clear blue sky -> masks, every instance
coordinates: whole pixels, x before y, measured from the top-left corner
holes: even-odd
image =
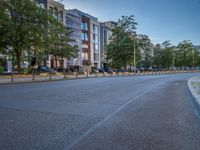
[[[170,40],[172,44],[177,44],[181,41],[186,40],[190,40],[196,45],[200,45],[200,0],[64,0],[65,8],[68,9],[76,8],[88,13],[100,19],[98,21],[106,21],[111,20],[116,21],[123,15],[135,15],[135,18],[139,25],[138,26],[137,33],[146,34],[152,39],[153,43],[160,43],[166,40]]]

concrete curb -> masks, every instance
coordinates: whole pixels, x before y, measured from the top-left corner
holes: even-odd
[[[198,103],[199,109],[200,107],[200,96],[192,85],[192,81],[196,78],[198,77],[193,77],[191,78],[187,81],[187,83],[188,87],[192,95],[196,101],[197,105]]]

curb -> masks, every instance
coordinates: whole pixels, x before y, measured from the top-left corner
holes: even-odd
[[[197,77],[193,77],[191,78],[187,81],[187,84],[191,93],[195,99],[199,106],[200,108],[200,95],[198,94],[197,93],[195,89],[191,84],[192,80]]]

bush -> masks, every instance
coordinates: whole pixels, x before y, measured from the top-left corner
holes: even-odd
[[[32,69],[28,68],[24,68],[23,71],[24,74],[30,74],[32,71]]]
[[[0,72],[1,74],[4,70],[4,67],[0,66]]]

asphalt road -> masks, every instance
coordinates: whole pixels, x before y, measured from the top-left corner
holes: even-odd
[[[199,75],[197,72],[192,74],[162,75],[154,75],[135,77],[120,77],[59,81],[55,82],[33,83],[9,85],[0,85],[0,150],[65,150],[69,149],[76,150],[200,150],[200,121],[197,111],[192,103],[193,99],[189,92],[186,82],[191,77]]]

